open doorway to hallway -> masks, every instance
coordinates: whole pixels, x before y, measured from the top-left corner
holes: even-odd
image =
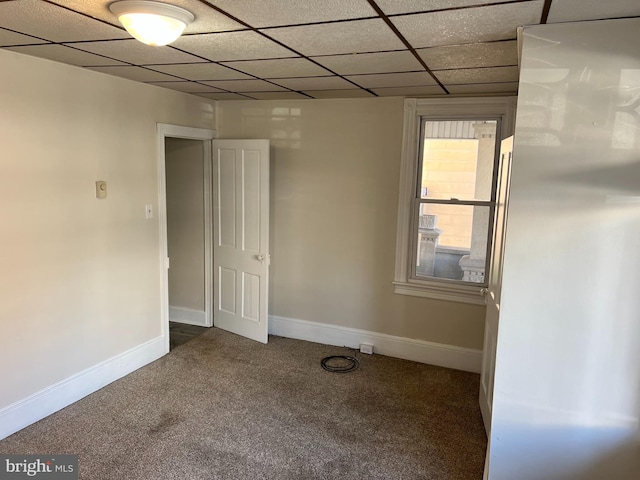
[[[210,218],[210,170],[207,165],[204,140],[165,137],[165,163],[167,230],[167,242],[169,262],[168,279],[170,349],[183,344],[212,326],[210,302],[210,274],[207,270],[211,246],[207,240],[210,236],[211,223]]]

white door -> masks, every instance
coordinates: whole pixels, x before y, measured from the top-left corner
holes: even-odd
[[[490,435],[495,367],[495,362],[499,320],[505,231],[507,216],[510,176],[513,145],[513,136],[502,141],[499,165],[499,173],[496,198],[496,207],[490,271],[486,296],[487,309],[486,314],[481,379],[479,400],[486,433]]]
[[[214,309],[214,326],[265,343],[268,338],[268,294],[269,238],[269,140],[217,140],[213,142],[214,201]]]

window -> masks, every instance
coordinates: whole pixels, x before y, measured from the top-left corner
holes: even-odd
[[[498,151],[500,140],[511,134],[515,102],[514,98],[501,97],[497,98],[463,98],[439,100],[423,99],[409,99],[405,101],[405,118],[397,237],[395,287],[396,293],[471,303],[484,304],[482,293],[489,272],[495,193]]]

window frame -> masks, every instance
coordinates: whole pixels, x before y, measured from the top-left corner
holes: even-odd
[[[414,219],[417,205],[423,203],[417,198],[418,188],[418,175],[421,171],[421,154],[423,146],[421,140],[423,120],[434,121],[459,120],[498,120],[496,131],[496,158],[497,160],[501,140],[512,135],[514,127],[516,97],[463,97],[439,99],[404,99],[404,125],[399,192],[395,272],[393,284],[395,293],[400,294],[481,305],[485,304],[483,293],[486,284],[474,284],[457,280],[417,277],[415,273],[415,255],[411,252],[416,251],[418,221]],[[497,161],[494,160],[494,175],[492,181],[492,197],[490,201],[467,201],[451,202],[457,204],[491,204],[492,212],[490,212],[487,252],[487,265],[490,265],[491,244],[495,206],[495,193]],[[485,271],[485,278],[489,278],[489,271]]]
[[[444,282],[453,285],[465,285],[487,287],[488,274],[485,278],[487,279],[483,284],[440,277],[430,277],[434,280],[417,274],[416,260],[413,256],[418,249],[418,243],[419,223],[416,219],[423,204],[468,206],[489,208],[489,218],[487,228],[487,248],[485,254],[485,269],[488,273],[489,268],[491,247],[491,233],[493,229],[493,215],[496,203],[497,171],[498,164],[497,160],[500,148],[500,142],[494,141],[494,160],[491,181],[491,192],[489,200],[430,198],[421,198],[421,181],[424,170],[424,155],[425,123],[433,121],[496,121],[496,140],[501,128],[502,118],[498,116],[481,117],[476,115],[466,117],[460,116],[434,119],[430,116],[421,116],[420,120],[416,164],[416,179],[410,214],[411,229],[409,251],[413,257],[409,259],[409,279],[419,282],[426,281]],[[455,250],[455,247],[449,247],[445,246],[444,249]]]

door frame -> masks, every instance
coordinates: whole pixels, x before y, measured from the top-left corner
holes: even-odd
[[[157,211],[159,227],[160,265],[160,308],[161,330],[165,343],[165,354],[170,351],[169,321],[168,241],[167,232],[166,183],[166,177],[165,138],[178,138],[202,141],[204,154],[204,190],[205,274],[204,284],[205,292],[205,313],[207,326],[213,326],[213,283],[212,270],[213,260],[212,256],[213,248],[212,240],[213,224],[212,200],[213,196],[212,185],[212,141],[216,135],[216,130],[157,123],[157,163],[158,185],[158,207]]]

